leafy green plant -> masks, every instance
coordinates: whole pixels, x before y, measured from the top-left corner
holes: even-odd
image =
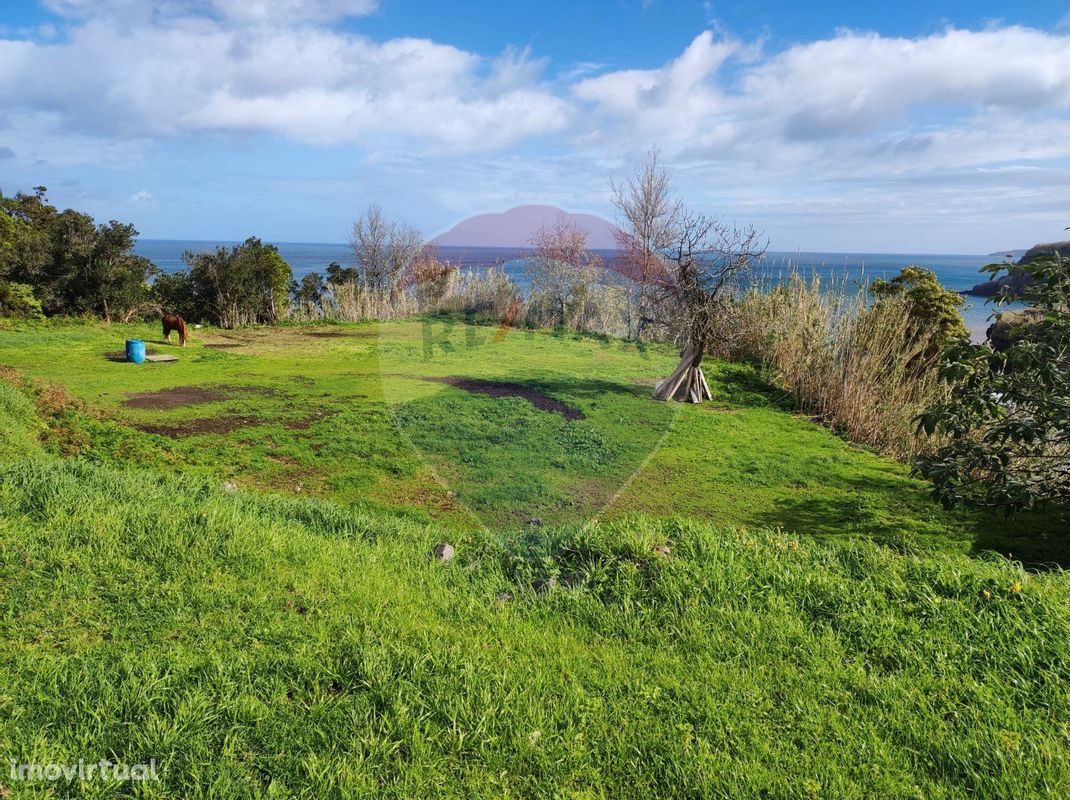
[[[42,319],[44,315],[40,303],[34,295],[32,287],[28,285],[0,280],[0,317],[23,319]]]
[[[875,280],[871,286],[871,291],[878,302],[890,298],[905,298],[908,315],[917,323],[917,335],[924,336],[935,332],[936,347],[946,339],[967,336],[968,332],[960,312],[965,301],[959,293],[944,288],[931,270],[916,266],[909,266],[902,269],[898,275],[889,280]]]
[[[1070,257],[1053,255],[1020,265],[994,264],[984,269],[993,274],[1006,269],[1011,276],[1025,279],[1022,299],[1033,305],[1033,323],[999,352],[989,344],[974,345],[961,338],[947,350],[941,373],[950,389],[946,399],[919,416],[919,426],[928,434],[945,436],[947,443],[917,460],[917,471],[932,481],[935,494],[946,504],[965,503],[1019,510],[1043,504],[1070,500],[1070,266]],[[1016,299],[1002,293],[994,298],[998,306]]]
[[[290,289],[293,282],[292,270],[274,245],[265,244],[255,237],[250,237],[241,244],[230,248],[218,247],[213,251],[197,253],[187,251],[183,257],[189,269],[187,278],[173,278],[169,289],[181,298],[190,292],[199,317],[226,328],[233,328],[244,324],[277,322],[288,314]],[[189,280],[189,288],[182,285],[182,280]]]

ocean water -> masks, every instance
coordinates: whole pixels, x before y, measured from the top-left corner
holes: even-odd
[[[818,274],[826,278],[854,283],[895,276],[904,266],[915,265],[932,270],[945,287],[958,291],[966,290],[987,278],[978,269],[999,258],[982,255],[886,254],[798,252],[769,252],[760,272],[774,277],[793,269],[805,276]],[[438,256],[465,269],[482,269],[498,265],[524,290],[529,282],[524,267],[522,248],[439,247]],[[313,271],[323,273],[332,261],[344,266],[352,265],[352,252],[348,244],[279,242],[275,244],[293,270],[296,280]],[[186,268],[181,256],[185,251],[202,252],[220,245],[231,245],[237,242],[141,239],[136,243],[135,252],[150,259],[166,273]],[[967,297],[963,315],[975,339],[983,340],[993,308],[981,298]],[[607,260],[612,259],[613,251],[596,251]]]

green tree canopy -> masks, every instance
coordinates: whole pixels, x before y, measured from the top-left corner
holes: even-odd
[[[284,317],[289,311],[289,295],[293,277],[291,268],[274,245],[265,244],[255,237],[250,237],[241,244],[230,248],[220,247],[213,251],[197,253],[187,251],[183,257],[189,268],[187,277],[176,276],[169,279],[166,288],[172,297],[186,297],[195,313],[190,315],[230,328],[249,323],[272,323]],[[189,280],[189,286],[181,286],[184,280]]]
[[[960,312],[964,300],[961,295],[942,286],[933,271],[917,266],[904,267],[892,280],[875,280],[870,288],[878,303],[883,299],[898,297],[906,299],[911,316],[918,324],[921,331],[928,332],[935,330],[938,340],[967,336],[968,332]]]
[[[147,281],[158,271],[149,260],[134,254],[133,249],[138,232],[132,225],[115,221],[98,226],[89,215],[70,209],[60,212],[47,201],[45,187],[38,187],[32,195],[19,193],[13,198],[0,197],[0,279],[32,287],[35,296],[47,314],[96,314],[108,319],[124,319],[144,308],[150,297]]]

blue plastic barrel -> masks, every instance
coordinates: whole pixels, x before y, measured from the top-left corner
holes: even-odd
[[[145,361],[146,353],[146,349],[144,340],[126,340],[126,355],[127,361],[137,364],[141,364]]]

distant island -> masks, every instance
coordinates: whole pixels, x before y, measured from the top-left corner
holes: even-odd
[[[572,224],[588,233],[587,247],[594,249],[613,249],[617,247],[616,238],[618,229],[612,223],[598,216],[582,213],[571,213],[550,205],[525,205],[516,207],[502,213],[481,214],[463,221],[432,240],[437,245],[451,247],[486,247],[501,248],[526,247],[536,231],[563,216]]]

